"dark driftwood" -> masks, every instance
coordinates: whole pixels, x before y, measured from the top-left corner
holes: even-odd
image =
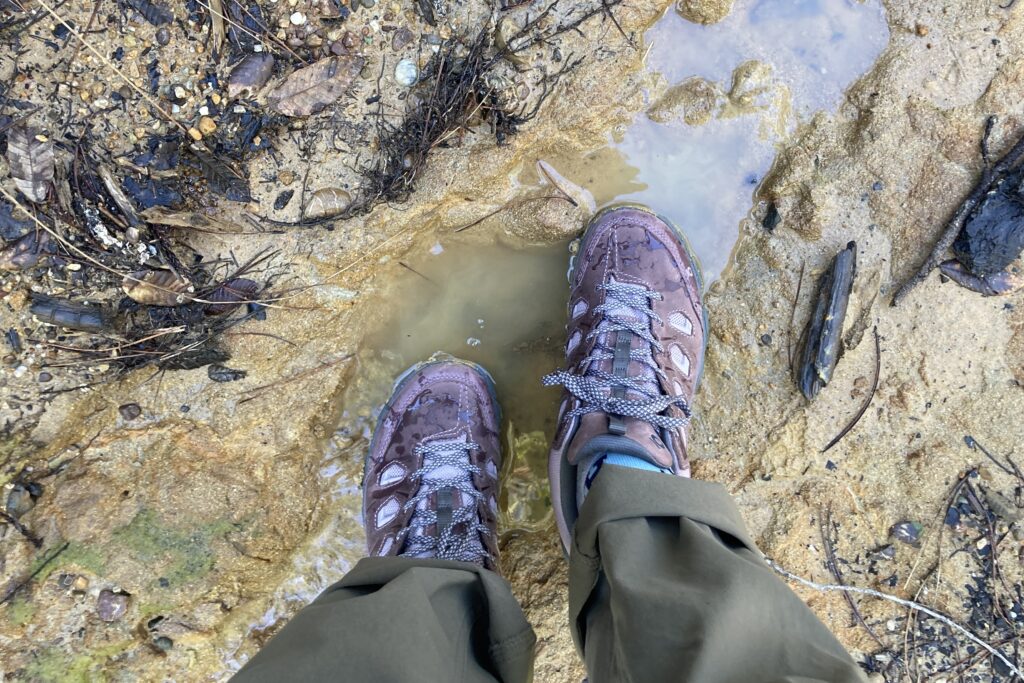
[[[897,291],[892,300],[892,307],[898,304],[944,260],[946,254],[963,228],[968,218],[981,202],[996,180],[1016,165],[1024,155],[1024,136],[994,165],[990,165],[988,158],[988,139],[996,118],[991,115],[986,122],[986,128],[981,144],[982,155],[985,161],[985,167],[979,182],[953,215],[928,257],[915,274],[908,279]]]

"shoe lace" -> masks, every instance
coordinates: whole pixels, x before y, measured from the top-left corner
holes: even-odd
[[[661,428],[672,429],[688,423],[692,411],[684,397],[664,394],[655,378],[667,379],[653,357],[653,351],[663,352],[663,346],[650,331],[651,321],[663,322],[651,304],[663,298],[661,294],[639,284],[611,282],[597,286],[606,293],[605,302],[595,307],[594,312],[601,316],[600,322],[587,334],[587,340],[597,337],[594,347],[582,364],[582,375],[561,369],[544,377],[542,381],[545,386],[561,385],[581,403],[566,415],[576,417],[593,412],[602,412],[617,416],[639,419]],[[632,339],[629,335],[623,337],[622,331],[638,337],[648,343],[628,351],[628,360],[640,363],[645,369],[644,375],[628,376],[623,368],[620,375],[599,368],[599,361],[611,360],[616,363],[616,349],[606,344],[610,332],[618,332],[617,338]],[[678,406],[685,417],[670,416],[663,413],[671,406]],[[642,398],[625,398],[626,389],[639,394]],[[627,358],[624,352],[620,351],[622,358]]]
[[[408,537],[401,555],[418,557],[431,556],[442,559],[482,563],[489,555],[481,540],[481,535],[488,535],[492,533],[489,527],[481,522],[477,509],[484,496],[473,484],[472,476],[481,474],[481,469],[470,462],[467,453],[480,447],[471,441],[437,441],[429,443],[419,443],[413,451],[421,457],[423,465],[410,476],[421,483],[417,493],[404,504],[404,511],[415,510],[409,524],[410,529],[434,526],[439,528],[437,535],[417,534]],[[449,517],[442,518],[437,509],[430,509],[424,504],[432,494],[449,495],[452,490],[458,490],[469,504],[452,509]],[[455,527],[464,524],[465,533],[456,533]],[[434,474],[443,469],[443,476]]]

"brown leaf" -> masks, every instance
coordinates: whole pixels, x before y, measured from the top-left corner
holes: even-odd
[[[223,284],[211,293],[207,298],[214,303],[207,304],[205,311],[209,315],[221,315],[231,311],[243,302],[248,302],[255,296],[259,289],[259,285],[250,279],[242,278],[236,278]]]
[[[148,223],[160,225],[198,230],[204,232],[237,232],[237,226],[217,217],[200,212],[176,211],[159,206],[155,206],[141,212],[140,217]]]
[[[169,271],[136,271],[125,277],[122,283],[122,288],[129,297],[140,304],[166,307],[179,305],[191,300],[187,293],[193,291],[192,285],[186,280]]]
[[[365,62],[364,58],[353,55],[329,57],[294,72],[279,86],[272,91],[268,97],[268,104],[277,111],[288,116],[304,116],[316,113],[335,101],[345,93],[361,70]]]
[[[49,233],[38,231],[34,231],[9,244],[0,251],[0,270],[15,271],[25,270],[36,266],[39,262],[41,257],[52,251]]]
[[[192,145],[191,149],[198,160],[202,171],[208,182],[209,189],[216,194],[220,195],[231,201],[248,202],[252,200],[248,179],[226,162]]]
[[[323,188],[313,193],[303,213],[303,219],[318,219],[338,215],[344,212],[351,205],[351,197],[349,193],[343,190],[335,188]]]
[[[274,57],[266,52],[249,54],[236,65],[229,75],[227,90],[228,97],[234,99],[244,94],[252,95],[266,84],[273,72],[275,61]]]
[[[48,140],[43,141],[34,129],[24,125],[17,125],[8,132],[8,145],[7,156],[12,176],[18,189],[30,200],[37,203],[46,201],[49,188],[54,176],[54,158],[53,143]]]

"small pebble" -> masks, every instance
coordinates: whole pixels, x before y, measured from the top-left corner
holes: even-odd
[[[923,529],[922,525],[916,522],[906,521],[895,524],[890,530],[890,535],[901,542],[913,545],[917,545],[921,533]]]
[[[763,334],[760,338],[760,343],[764,346],[771,346],[773,339],[770,334]]]
[[[124,420],[131,421],[137,418],[141,415],[141,407],[136,403],[129,403],[120,406],[118,409],[120,414]]]
[[[293,183],[295,179],[295,173],[289,170],[283,170],[278,173],[278,178],[279,182],[285,186],[289,186]]]
[[[173,646],[173,640],[165,636],[160,636],[154,640],[154,646],[158,649],[162,651],[169,651]]]
[[[19,378],[26,374],[28,370],[27,366],[23,365],[19,365],[14,371],[14,377]]]
[[[72,590],[77,593],[82,593],[86,592],[88,588],[90,583],[88,578],[84,576],[79,575],[75,577],[75,578],[71,586]]]
[[[203,136],[201,131],[194,127],[188,128],[188,133],[191,138],[196,141],[201,141]]]
[[[118,620],[124,616],[127,611],[129,596],[122,593],[116,593],[108,589],[104,589],[100,593],[97,600],[97,613],[100,619],[106,622],[113,622]]]
[[[165,46],[169,44],[171,39],[171,34],[167,27],[162,27],[157,30],[155,37],[157,43],[162,46]]]
[[[199,118],[198,126],[200,133],[204,136],[210,135],[216,130],[217,126],[213,119],[208,116],[203,116]]]
[[[392,39],[392,49],[398,51],[402,49],[414,40],[414,35],[407,27],[400,27],[395,33]]]
[[[38,381],[42,383],[48,382],[52,380],[53,378],[51,374],[47,372],[41,372],[38,377]]]
[[[418,77],[418,70],[416,65],[412,60],[406,59],[402,59],[395,68],[395,79],[399,84],[407,87],[413,85],[416,81]]]
[[[306,15],[298,11],[291,14],[290,19],[291,24],[298,26],[306,23]]]
[[[34,506],[35,502],[27,488],[19,484],[15,484],[9,493],[6,503],[6,512],[13,517],[17,518],[29,512]]]

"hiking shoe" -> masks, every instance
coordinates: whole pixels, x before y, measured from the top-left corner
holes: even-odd
[[[497,568],[496,520],[500,462],[499,413],[492,379],[480,366],[437,353],[429,361],[413,366],[398,379],[390,399],[384,406],[373,435],[365,465],[363,514],[370,556],[402,556],[475,562],[493,570]]]
[[[545,376],[543,384],[565,386],[549,463],[553,505],[563,546],[567,551],[582,497],[607,454],[639,459],[644,467],[688,477],[687,432],[691,401],[702,373],[708,321],[702,301],[702,281],[698,263],[681,232],[645,208],[628,206],[608,209],[595,216],[583,236],[570,275],[568,338],[566,348],[567,369]]]

